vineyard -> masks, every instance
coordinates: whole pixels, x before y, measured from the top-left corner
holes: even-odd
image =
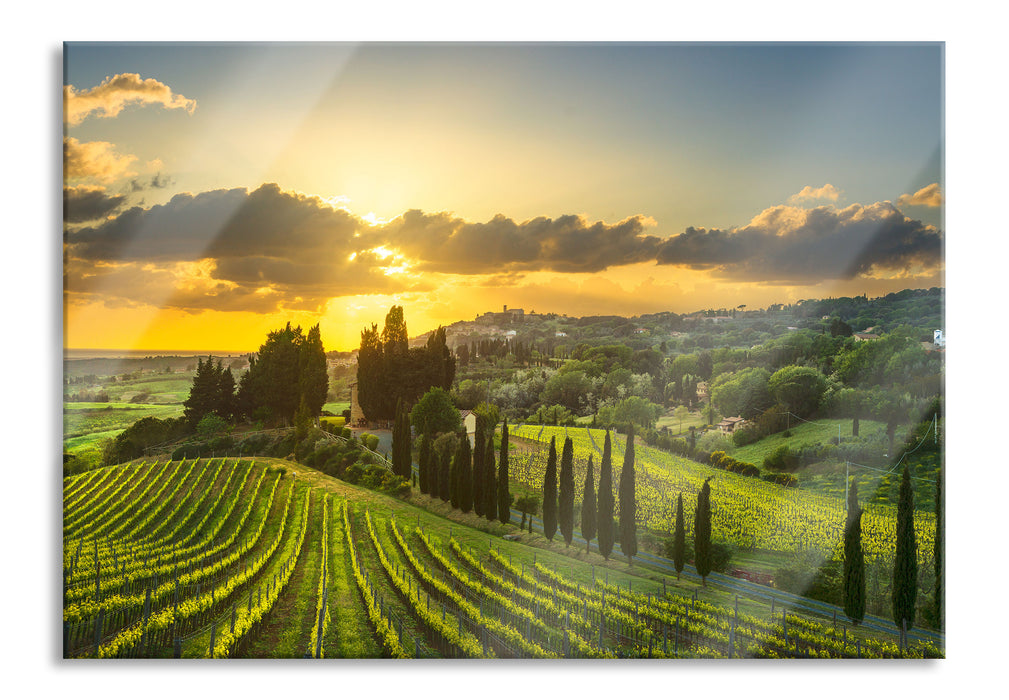
[[[426,497],[415,494],[409,503],[347,484],[300,465],[276,459],[220,458],[176,461],[150,459],[94,470],[63,480],[63,655],[67,658],[267,658],[736,658],[908,658],[941,657],[943,652],[930,642],[898,647],[895,636],[850,627],[835,619],[799,615],[782,601],[750,599],[672,579],[642,567],[565,555],[545,548],[542,536],[523,533],[519,542],[499,537],[517,528],[494,523],[475,529],[437,515]],[[787,520],[758,531],[755,524],[727,527],[731,519],[716,520],[726,537],[760,536],[760,541],[787,547],[787,529],[813,516],[796,500]],[[650,450],[639,450],[639,465],[657,485],[693,484],[694,473],[674,477]],[[575,430],[576,450],[583,456],[601,444],[597,431]],[[668,513],[657,490],[644,518],[651,522]],[[516,465],[513,477],[535,479],[536,464]],[[822,505],[824,521],[834,513]]]
[[[846,506],[842,500],[783,486],[721,470],[646,446],[639,441],[635,445],[637,518],[639,527],[668,532],[673,531],[677,496],[682,493],[686,514],[696,510],[696,499],[705,479],[712,476],[712,539],[741,548],[777,552],[808,552],[824,559],[841,560]],[[567,436],[572,439],[575,457],[575,482],[583,483],[588,457],[592,455],[597,475],[605,437],[602,429],[556,427],[535,425],[515,427],[510,435],[532,441],[540,448],[527,453],[511,470],[512,478],[532,489],[542,485],[547,459],[546,445],[555,437],[558,451]],[[862,542],[867,562],[892,566],[892,552],[896,529],[896,506],[865,503],[862,519]],[[935,531],[934,512],[915,511],[919,568],[926,571],[932,566]],[[614,467],[618,471],[625,444],[625,436],[611,432]],[[691,533],[692,524],[687,517],[687,533]]]

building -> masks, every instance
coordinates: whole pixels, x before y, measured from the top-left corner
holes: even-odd
[[[351,401],[351,407],[350,420],[348,425],[353,428],[367,426],[367,420],[359,403],[357,381],[355,380],[350,383]]]
[[[474,444],[475,439],[476,423],[477,416],[472,410],[464,410],[460,412],[463,426],[472,447]]]
[[[873,340],[879,339],[879,335],[872,333],[866,333],[854,333],[853,336],[856,341],[860,341]]]
[[[746,422],[742,417],[728,417],[722,420],[718,425],[720,432],[724,434],[730,434],[744,426]]]

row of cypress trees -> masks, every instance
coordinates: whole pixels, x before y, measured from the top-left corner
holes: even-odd
[[[453,456],[447,450],[439,457],[434,448],[432,436],[428,433],[422,434],[418,460],[418,486],[422,493],[439,498],[465,513],[472,511],[479,516],[509,524],[510,518],[511,497],[509,489],[508,425],[503,423],[499,463],[495,466],[494,427],[487,425],[483,417],[478,415],[473,448],[465,435],[459,441]]]
[[[620,510],[618,523],[614,523],[615,500],[613,490],[611,433],[606,432],[600,469],[600,480],[597,494],[595,487],[592,458],[588,462],[582,496],[581,521],[581,535],[585,539],[588,552],[592,538],[598,538],[597,545],[601,554],[608,560],[615,542],[615,533],[619,535],[621,549],[630,564],[637,553],[634,432],[632,428],[628,433],[618,491]],[[556,437],[551,437],[543,486],[543,520],[544,534],[551,542],[559,528],[566,545],[571,546],[574,529],[574,499],[573,444],[570,437],[566,437],[562,448],[559,478],[557,468]]]
[[[917,579],[917,551],[914,521],[914,502],[909,468],[904,467],[898,496],[895,552],[891,594],[892,612],[895,625],[901,629],[903,644],[903,630],[912,628],[916,621]],[[856,483],[853,478],[848,493],[847,512],[844,540],[844,612],[856,625],[864,619],[866,606],[865,579],[865,567],[861,541],[861,520],[862,510],[858,502]],[[938,472],[935,499],[936,531],[934,551],[935,586],[931,614],[937,627],[942,628],[943,596],[943,551],[942,536],[944,521],[942,490],[942,469]]]

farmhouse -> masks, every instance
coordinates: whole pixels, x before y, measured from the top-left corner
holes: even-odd
[[[464,428],[472,446],[475,440],[476,420],[477,416],[472,410],[464,410],[460,412]]]
[[[735,416],[737,417],[728,417],[722,420],[718,425],[720,432],[724,434],[730,434],[744,425],[747,422],[741,417]]]
[[[872,333],[861,332],[863,333],[854,333],[853,336],[856,341],[876,340],[880,337],[876,334]]]

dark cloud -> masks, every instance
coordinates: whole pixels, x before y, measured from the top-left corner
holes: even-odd
[[[740,280],[774,283],[808,283],[831,279],[848,279],[874,271],[907,271],[916,266],[927,268],[942,264],[942,234],[937,229],[906,217],[888,201],[868,206],[853,205],[841,210],[825,207],[806,209],[782,206],[768,209],[744,227],[727,231],[720,230],[690,229],[665,241],[658,250],[656,261],[660,264],[685,266],[697,269],[712,269],[722,276]]]
[[[148,179],[136,178],[130,181],[128,187],[130,192],[140,192],[149,189],[162,189],[175,184],[175,179],[169,176],[163,175],[159,172]]]
[[[640,262],[710,270],[720,278],[763,283],[815,283],[895,271],[936,268],[942,264],[942,232],[906,217],[889,202],[840,209],[781,206],[765,210],[745,226],[728,230],[692,228],[666,239],[643,233],[651,221],[639,215],[611,225],[572,215],[519,222],[499,215],[484,223],[468,222],[445,213],[428,214],[414,209],[386,225],[375,227],[314,197],[283,191],[273,183],[249,192],[243,188],[177,195],[163,205],[130,208],[111,219],[65,232],[69,294],[121,304],[142,303],[197,311],[203,309],[263,311],[282,308],[319,309],[332,297],[429,290],[438,279],[388,273],[405,264],[413,271],[477,276],[473,284],[515,282],[530,272],[589,273]],[[79,221],[104,207],[121,206],[122,200],[68,187],[67,211]]]
[[[122,195],[109,195],[103,187],[81,185],[74,187],[63,187],[63,220],[67,223],[79,223],[104,218],[120,207],[125,201],[126,197]]]
[[[499,214],[486,223],[472,223],[443,214],[426,214],[417,210],[412,210],[384,227],[380,233],[390,245],[401,250],[410,258],[421,260],[423,270],[461,274],[480,274],[545,270],[560,272],[597,272],[610,267],[652,260],[661,241],[658,237],[642,235],[647,220],[643,217],[632,217],[612,225],[601,222],[589,223],[581,216],[567,215],[553,219],[541,217],[520,223]]]

